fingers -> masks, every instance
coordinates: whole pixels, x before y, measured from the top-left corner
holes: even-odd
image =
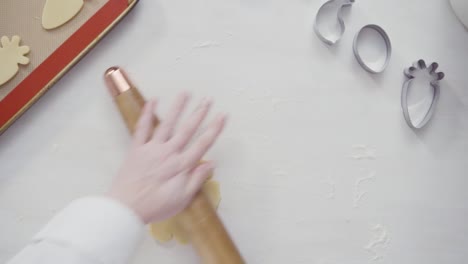
[[[175,127],[179,120],[181,115],[184,110],[189,99],[189,94],[185,93],[181,93],[177,98],[170,110],[167,119],[162,121],[156,130],[153,138],[156,142],[163,143],[170,139]]]
[[[189,195],[189,196],[193,197],[202,187],[205,182],[210,176],[214,170],[214,166],[213,162],[206,162],[197,166],[188,176],[188,181],[186,186],[186,190]]]
[[[192,138],[202,123],[210,109],[211,105],[211,100],[207,99],[204,99],[193,113],[189,116],[187,121],[181,127],[179,132],[176,132],[176,134],[170,141],[177,150],[180,150],[184,148]]]
[[[194,142],[194,144],[183,153],[181,158],[183,161],[182,167],[186,169],[186,168],[190,168],[195,166],[211,147],[214,143],[222,131],[225,125],[226,116],[223,114],[221,114],[216,117],[208,127],[206,131]]]
[[[153,122],[154,111],[156,103],[155,99],[150,101],[146,103],[143,109],[135,129],[133,143],[137,146],[143,145],[149,141],[153,132],[154,125]]]

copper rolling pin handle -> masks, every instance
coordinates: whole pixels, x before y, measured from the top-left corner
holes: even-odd
[[[195,197],[191,204],[176,218],[180,225],[187,233],[194,247],[201,259],[203,264],[243,264],[245,263],[235,245],[231,239],[219,217],[204,193],[200,192]],[[114,98],[120,112],[129,131],[133,133],[140,114],[145,103],[144,99],[137,89],[132,83],[124,71],[118,67],[111,67],[106,71],[105,76],[107,86],[111,94]],[[158,124],[157,116],[155,117],[155,128]]]
[[[140,115],[142,110],[145,103],[145,100],[138,90],[133,84],[128,77],[125,71],[118,67],[115,66],[108,69],[105,73],[105,79],[108,89],[110,93],[113,97],[115,101],[127,127],[129,131],[133,134],[135,128]],[[155,116],[154,119],[154,125],[157,126],[159,122]]]
[[[105,73],[105,80],[109,91],[113,97],[115,97],[134,87],[127,75],[123,70],[116,66],[109,68]]]

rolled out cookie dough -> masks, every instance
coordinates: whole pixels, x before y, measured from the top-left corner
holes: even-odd
[[[61,26],[66,23],[78,14],[82,8],[84,4],[84,0],[46,0],[46,2],[43,10],[42,19],[42,24],[43,28],[48,30],[56,28]]]
[[[18,73],[19,69],[18,64],[27,65],[31,61],[25,55],[29,53],[30,49],[28,46],[20,46],[21,37],[17,36],[13,36],[11,40],[6,36],[2,36],[0,40],[1,44],[0,49],[0,86],[2,85],[11,79]]]
[[[188,244],[189,240],[186,233],[178,225],[176,220],[176,216],[172,218],[165,221],[160,222],[151,224],[150,229],[152,235],[157,241],[162,242],[167,242],[175,238],[179,243],[184,244]],[[213,180],[209,180],[203,185],[203,190],[214,207],[217,208],[221,199],[219,183]]]

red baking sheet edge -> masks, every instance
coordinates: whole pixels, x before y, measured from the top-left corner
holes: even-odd
[[[0,131],[9,122],[15,118],[17,114],[26,109],[35,98],[35,96],[47,89],[49,83],[101,34],[127,9],[129,5],[128,0],[110,0],[99,10],[81,27],[70,37],[53,53],[0,102]]]

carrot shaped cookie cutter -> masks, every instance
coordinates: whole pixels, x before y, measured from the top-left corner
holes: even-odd
[[[345,26],[342,13],[344,7],[348,7],[352,5],[356,0],[329,0],[322,5],[319,9],[316,16],[314,26],[314,30],[319,39],[325,43],[329,45],[333,45],[338,42],[341,38],[345,31]],[[329,15],[335,15],[339,26],[339,31],[334,33],[328,33],[326,32],[330,25],[324,25],[320,20]]]
[[[416,62],[410,67],[405,69],[404,73],[407,79],[404,83],[402,88],[401,101],[403,112],[404,117],[409,127],[413,129],[419,129],[425,126],[429,121],[434,113],[435,107],[438,101],[440,93],[440,86],[439,81],[443,79],[446,75],[442,72],[436,72],[438,67],[438,63],[434,62],[427,67],[424,60],[421,59]],[[425,70],[429,76],[429,81],[428,85],[432,86],[433,92],[431,103],[426,112],[423,118],[422,117],[419,122],[412,119],[409,112],[408,97],[408,93],[411,88],[412,83],[419,75],[415,73]]]

